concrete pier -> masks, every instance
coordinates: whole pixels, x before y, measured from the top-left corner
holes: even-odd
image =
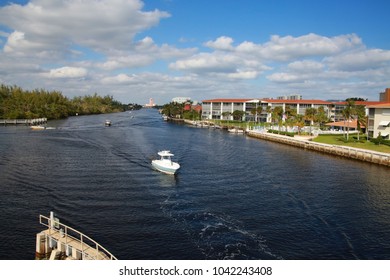
[[[326,144],[313,142],[307,139],[302,139],[286,136],[268,133],[259,132],[253,131],[248,131],[246,135],[253,137],[270,141],[276,142],[293,146],[301,148],[315,151],[344,157],[363,161],[386,166],[390,167],[390,154],[355,148],[345,146],[333,145]]]

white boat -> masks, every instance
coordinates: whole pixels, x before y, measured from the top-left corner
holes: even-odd
[[[36,130],[43,130],[47,128],[44,126],[37,125],[33,125],[29,127],[31,127],[31,129]]]
[[[111,126],[111,121],[110,120],[106,120],[105,122],[105,126]]]
[[[242,129],[235,128],[231,129],[228,129],[228,132],[233,133],[239,134],[243,134],[245,131]]]
[[[177,163],[172,161],[171,158],[174,154],[167,150],[164,150],[157,153],[160,157],[160,159],[152,160],[152,166],[158,170],[164,173],[174,175],[180,167],[181,166]]]

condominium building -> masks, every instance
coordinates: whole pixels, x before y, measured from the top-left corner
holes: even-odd
[[[379,132],[384,139],[389,139],[390,131],[390,103],[385,103],[387,104],[381,104],[368,106],[369,113],[368,114],[368,132],[370,137],[379,137]]]
[[[332,108],[333,104],[334,103],[320,100],[294,100],[272,99],[212,99],[202,101],[202,119],[232,119],[233,112],[237,110],[245,112],[242,120],[249,121],[254,120],[256,117],[258,121],[265,122],[271,122],[271,111],[276,107],[281,106],[285,112],[287,107],[291,110],[295,110],[297,114],[301,114],[304,115],[307,108],[316,108],[323,107],[329,118],[331,118]],[[262,108],[261,113],[257,115],[252,114],[252,110],[260,107]]]
[[[346,108],[348,103],[345,101],[341,101],[343,102],[333,102],[332,112],[331,115],[333,116],[332,119],[332,120],[337,122],[339,121],[343,121],[344,119],[342,111]],[[383,104],[385,102],[377,101],[356,101],[353,103],[357,106],[363,106],[365,107],[366,115],[368,115],[368,107],[370,106]]]
[[[278,106],[282,107],[285,113],[287,108],[296,112],[296,114],[305,115],[306,109],[309,108],[318,108],[322,107],[330,120],[335,122],[344,121],[343,111],[347,106],[347,101],[339,102],[335,102],[319,100],[295,100],[271,99],[265,98],[267,99],[216,99],[204,100],[202,103],[202,119],[214,119],[229,120],[233,119],[232,113],[237,110],[245,112],[242,121],[252,121],[256,119],[261,122],[271,122],[271,111]],[[360,105],[365,107],[367,116],[369,113],[369,108],[376,105],[381,106],[387,102],[373,101],[355,101],[355,105]],[[257,113],[253,114],[253,109],[257,108],[262,107],[261,113]]]

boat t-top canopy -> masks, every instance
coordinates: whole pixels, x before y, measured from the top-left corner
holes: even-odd
[[[173,154],[168,150],[165,150],[158,152],[158,155],[163,156],[174,156],[174,154]]]

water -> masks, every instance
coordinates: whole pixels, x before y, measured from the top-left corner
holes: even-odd
[[[390,180],[389,168],[331,156],[212,129],[204,129],[164,122],[156,110],[146,109],[138,111],[107,115],[73,117],[49,123],[55,130],[34,131],[24,126],[0,127],[0,259],[28,260],[35,257],[35,235],[43,229],[38,220],[39,214],[49,215],[49,211],[54,211],[62,222],[80,230],[100,243],[120,259],[390,259]],[[170,149],[175,155],[174,159],[182,165],[176,177],[154,171],[150,163],[161,149]],[[114,124],[105,128],[104,121],[108,118]]]

